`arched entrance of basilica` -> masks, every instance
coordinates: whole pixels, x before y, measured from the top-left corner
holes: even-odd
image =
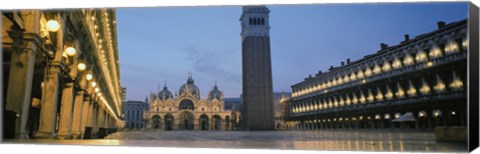
[[[203,114],[204,115],[201,115],[199,119],[200,119],[200,130],[209,130],[209,120],[207,115]]]
[[[165,126],[165,130],[173,130],[174,118],[170,113],[169,113],[165,115],[164,119],[165,123],[164,121]]]
[[[214,130],[221,130],[221,117],[218,115],[214,115],[212,119],[213,119],[214,125]]]
[[[193,130],[194,128],[194,123],[193,125],[194,117],[193,113],[192,113],[188,111],[184,111],[179,114],[179,121],[180,119],[179,128],[181,130]]]
[[[159,129],[161,125],[160,121],[161,123],[161,117],[159,115],[155,115],[153,116],[152,117],[152,128],[157,129]]]

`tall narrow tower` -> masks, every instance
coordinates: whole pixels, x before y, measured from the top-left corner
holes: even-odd
[[[241,35],[242,39],[242,59],[243,103],[244,107],[242,115],[243,126],[249,130],[275,130],[273,99],[272,77],[270,47],[269,27],[269,9],[265,6],[244,6],[240,20],[242,29]]]

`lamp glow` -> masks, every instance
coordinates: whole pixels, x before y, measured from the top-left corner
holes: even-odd
[[[91,84],[92,87],[96,87],[96,82],[94,80]]]
[[[60,23],[59,25],[58,21],[54,20],[50,20],[48,21],[46,27],[47,25],[47,30],[49,30],[51,32],[55,32],[59,30],[60,28]]]
[[[99,92],[99,88],[97,88],[99,87],[95,88],[95,92],[98,93]]]
[[[91,80],[93,78],[92,74],[87,74],[86,77],[87,80]]]
[[[71,47],[67,47],[65,50],[65,54],[69,56],[74,56],[76,52],[75,48]]]
[[[79,63],[77,67],[79,69],[77,70],[84,71],[86,69],[86,65],[83,63]]]

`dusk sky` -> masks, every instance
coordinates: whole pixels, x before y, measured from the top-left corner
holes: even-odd
[[[240,17],[242,10],[241,6],[214,6],[210,7],[168,7],[146,8],[117,8],[117,25],[120,65],[121,85],[127,88],[127,100],[144,100],[150,91],[157,92],[158,82],[163,86],[166,79],[169,90],[173,93],[179,90],[180,86],[186,82],[189,72],[192,72],[195,83],[200,89],[201,98],[205,98],[216,80],[220,90],[224,92],[225,97],[239,97],[242,91]],[[410,34],[410,38],[435,30],[437,21],[453,22],[467,18],[468,2],[457,2],[455,3],[414,3],[392,4],[328,4],[306,5],[269,5],[270,13],[270,30],[273,82],[274,92],[291,92],[290,86],[301,81],[310,74],[314,75],[320,70],[326,72],[330,65],[337,66],[348,58],[354,61],[366,55],[377,52],[380,48],[380,43],[395,45],[404,39],[403,34]]]

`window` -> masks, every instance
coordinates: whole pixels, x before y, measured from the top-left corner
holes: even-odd
[[[194,105],[192,101],[187,99],[186,100],[182,100],[180,104],[180,110],[192,110],[194,109]]]

